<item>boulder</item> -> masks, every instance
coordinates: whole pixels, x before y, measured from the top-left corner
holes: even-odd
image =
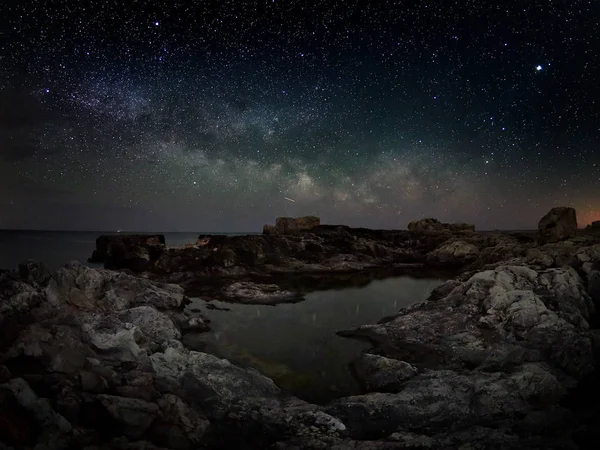
[[[422,233],[425,232],[430,232],[441,231],[443,228],[443,224],[438,220],[434,218],[425,218],[419,220],[410,222],[408,225],[408,230],[412,232]]]
[[[368,353],[365,353],[357,360],[352,363],[352,369],[355,376],[361,383],[364,390],[368,392],[393,392],[399,390],[402,384],[406,381],[418,374],[418,369],[406,362]]]
[[[541,218],[538,225],[540,243],[542,244],[562,241],[575,236],[577,231],[577,223],[576,212],[574,208],[566,207],[554,207],[546,215]]]

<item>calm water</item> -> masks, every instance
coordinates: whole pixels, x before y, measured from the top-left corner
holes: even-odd
[[[103,234],[117,234],[108,232],[66,232],[44,231],[0,231],[0,269],[13,269],[21,262],[31,259],[42,261],[51,269],[55,269],[72,260],[77,260],[85,264],[95,248],[95,242],[97,237]],[[194,243],[201,232],[191,233],[164,233],[167,245],[172,246],[179,246],[189,243]]]
[[[209,352],[243,366],[253,367],[271,377],[281,386],[310,401],[322,402],[343,395],[358,393],[358,387],[346,366],[369,346],[362,342],[337,336],[336,331],[355,328],[364,324],[374,323],[383,317],[396,313],[400,309],[413,303],[425,300],[441,280],[401,277],[374,281],[365,287],[325,291],[308,294],[304,302],[271,306],[242,305],[217,302],[209,302],[219,307],[230,308],[229,312],[207,309],[208,302],[196,298],[189,307],[202,310],[211,320],[212,332],[187,336],[186,344],[198,350]]]

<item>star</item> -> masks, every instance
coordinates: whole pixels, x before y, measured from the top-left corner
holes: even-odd
[[[537,65],[536,67],[536,71],[542,71],[543,69],[544,68],[540,65]]]

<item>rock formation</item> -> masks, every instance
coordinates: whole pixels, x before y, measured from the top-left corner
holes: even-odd
[[[303,217],[294,218],[288,217],[280,217],[276,218],[275,226],[269,225],[265,225],[263,228],[263,234],[288,234],[312,229],[320,226],[320,218],[313,216],[305,216]]]
[[[585,381],[598,374],[598,336],[596,315],[600,296],[600,242],[577,239],[522,250],[488,269],[469,272],[436,288],[428,301],[405,308],[392,317],[339,334],[370,341],[373,347],[351,366],[365,393],[341,398],[321,407],[287,395],[261,372],[236,366],[212,355],[185,348],[185,333],[208,329],[204,317],[181,309],[187,300],[181,287],[154,282],[123,273],[87,268],[73,263],[52,273],[31,262],[0,277],[0,448],[103,449],[189,449],[193,448],[354,449],[442,448],[571,449],[584,440],[598,419],[596,398]],[[252,302],[269,300],[268,295],[278,293],[276,286],[250,284],[234,281],[223,287]],[[456,252],[468,244],[453,240],[446,252],[474,256],[469,252]],[[513,241],[486,236],[486,243],[508,248]]]
[[[432,218],[425,218],[419,220],[410,222],[408,225],[408,230],[414,233],[419,233],[430,234],[447,232],[448,233],[471,232],[475,232],[475,226],[470,224],[462,223],[443,223],[436,219]]]
[[[539,221],[538,228],[540,235],[540,243],[557,242],[575,236],[577,231],[577,223],[576,212],[574,208],[566,207],[554,207]]]
[[[445,236],[321,226],[307,232],[270,236],[201,236],[199,244],[174,251],[165,248],[149,265],[156,270],[190,268],[194,271],[219,269],[223,275],[214,290],[248,303],[274,303],[294,292],[281,289],[277,275],[316,270],[353,272],[375,264],[393,265],[404,258],[420,258],[425,265],[458,264],[463,273],[436,288],[428,300],[403,309],[378,323],[340,332],[342,336],[368,340],[372,347],[350,366],[364,393],[317,406],[289,395],[264,374],[185,347],[186,337],[207,330],[210,323],[200,315],[182,308],[188,301],[182,287],[113,271],[70,264],[52,273],[36,262],[23,264],[16,271],[0,273],[0,449],[227,449],[456,449],[576,449],[592,441],[599,421],[599,367],[600,241],[595,233],[541,245],[530,234],[462,233]],[[248,272],[264,265],[270,284],[247,281]]]
[[[88,262],[97,262],[104,263],[106,268],[112,269],[127,268],[137,271],[141,271],[146,270],[150,262],[165,249],[165,239],[164,235],[127,235],[120,234],[116,235],[107,235],[99,236],[96,241],[96,248]]]
[[[596,230],[600,230],[600,220],[596,221],[594,221],[586,227],[587,229]]]

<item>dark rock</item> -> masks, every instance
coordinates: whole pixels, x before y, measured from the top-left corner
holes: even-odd
[[[263,304],[267,305],[281,303],[294,303],[304,300],[301,295],[293,292],[282,290],[278,285],[272,284],[260,284],[249,282],[235,282],[226,287],[223,294],[226,299],[247,304]]]
[[[88,261],[93,262],[104,263],[106,268],[126,268],[135,271],[144,271],[150,263],[158,258],[165,248],[165,240],[164,235],[104,235],[97,238],[96,243],[96,248]]]
[[[600,246],[592,233],[540,246],[534,241],[501,234],[444,231],[431,234],[360,229],[322,225],[305,232],[282,235],[200,237],[196,246],[165,251],[151,265],[150,278],[189,267],[190,276],[213,293],[225,292],[232,283],[241,283],[230,294],[248,289],[252,298],[302,291],[304,273],[314,287],[332,286],[330,273],[347,271],[338,279],[359,285],[374,277],[366,268],[404,266],[405,260],[426,261],[425,254],[440,255],[457,243],[477,249],[476,260],[449,253],[469,271],[435,289],[428,301],[405,308],[392,317],[344,334],[369,340],[373,348],[352,365],[355,376],[361,381],[366,394],[341,398],[321,408],[288,395],[264,374],[237,366],[201,351],[191,351],[183,345],[206,323],[198,311],[184,310],[186,299],[182,288],[107,270],[95,270],[72,263],[50,274],[36,264],[0,276],[0,443],[19,448],[175,448],[368,449],[421,448],[489,448],[516,449],[573,448],[572,436],[584,443],[599,420],[592,389],[597,383],[600,334],[595,330],[597,313],[597,280],[600,269]],[[580,411],[581,399],[590,396],[589,409]],[[477,271],[484,261],[492,267]]]
[[[476,260],[479,255],[479,248],[473,244],[468,243],[459,240],[446,243],[426,255],[427,262],[434,265],[451,266],[464,266]]]
[[[540,243],[545,243],[558,242],[575,236],[577,232],[577,223],[576,212],[574,208],[566,207],[554,207],[547,214],[540,219],[538,226]]]
[[[432,218],[426,218],[410,222],[408,225],[408,231],[415,233],[431,234],[440,233],[451,233],[472,232],[476,231],[474,225],[462,223],[455,223],[451,224],[447,223],[443,223],[436,219]]]
[[[122,425],[122,430],[125,435],[131,438],[140,438],[148,429],[158,415],[159,409],[156,404],[138,399],[101,394],[96,397],[105,409],[109,416]]]
[[[209,421],[204,418],[186,404],[179,398],[170,394],[165,394],[158,402],[160,409],[160,417],[153,426],[153,441],[165,447],[178,450],[186,450],[192,448],[196,448],[201,444],[202,440],[210,425]]]
[[[87,371],[82,371],[79,375],[80,387],[82,391],[86,392],[101,393],[106,391],[108,387],[108,383],[103,377],[96,373]]]
[[[357,360],[352,363],[352,369],[354,374],[361,383],[365,391],[370,392],[394,392],[400,389],[404,382],[418,374],[418,369],[408,363],[372,354],[365,353]]]
[[[600,220],[598,220],[590,223],[586,228],[592,230],[600,230]]]
[[[286,234],[309,230],[320,226],[320,218],[313,216],[305,216],[303,217],[294,218],[288,217],[278,217],[276,220],[275,226],[267,225],[263,226],[263,234]]]

